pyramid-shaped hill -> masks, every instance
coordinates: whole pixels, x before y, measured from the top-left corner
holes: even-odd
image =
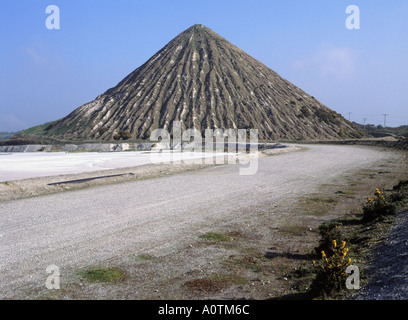
[[[41,126],[31,132],[62,140],[82,140],[111,141],[120,132],[129,132],[133,138],[148,139],[153,129],[163,128],[171,132],[173,121],[181,121],[184,129],[195,128],[202,132],[206,129],[259,129],[259,140],[295,139],[338,139],[346,136],[355,137],[361,135],[352,124],[291,83],[208,28],[202,25],[194,25],[172,40],[145,63],[127,76],[118,84],[99,96],[93,101],[78,108],[65,117],[48,125]]]

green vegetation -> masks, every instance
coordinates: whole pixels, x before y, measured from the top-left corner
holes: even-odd
[[[310,117],[312,115],[308,108],[306,106],[302,106],[300,110],[303,116],[306,117]]]
[[[101,136],[108,131],[108,128],[106,127],[102,127],[98,129],[98,132],[100,136]]]
[[[314,115],[318,118],[320,122],[324,122],[328,124],[334,124],[338,126],[342,125],[341,124],[341,115],[334,111],[329,109],[322,108],[318,108],[314,107]]]
[[[41,125],[35,126],[31,128],[21,131],[21,134],[24,135],[34,135],[41,136],[46,135],[48,130],[52,127],[52,125],[56,123],[58,121],[52,121],[54,122],[49,122]]]
[[[327,254],[325,251],[321,251],[321,261],[320,265],[316,265],[316,261],[312,261],[316,269],[316,276],[311,285],[311,290],[313,294],[326,296],[332,294],[336,291],[338,292],[345,288],[345,283],[348,276],[346,269],[352,262],[351,258],[346,257],[350,248],[346,248],[346,242],[342,240],[341,245],[338,245],[337,241],[333,240],[330,247],[331,254]]]
[[[338,222],[327,222],[329,223],[324,223],[320,225],[318,230],[321,237],[319,244],[319,246],[315,248],[316,253],[319,254],[323,251],[329,254],[333,254],[332,247],[333,240],[334,241],[342,241],[344,240],[342,236],[339,228],[342,224]]]
[[[84,279],[89,282],[94,283],[116,283],[125,279],[126,277],[126,272],[118,268],[109,268],[93,267],[88,269],[81,272],[80,273],[83,279]]]
[[[132,138],[132,136],[130,132],[128,131],[120,131],[120,132],[114,135],[113,138],[115,140],[121,140],[119,139],[127,140],[131,138]]]
[[[390,200],[396,203],[397,207],[401,207],[401,206],[403,202],[408,196],[408,180],[400,180],[400,182],[396,185],[393,188],[393,192],[390,196]]]
[[[386,194],[377,188],[374,193],[374,197],[368,197],[366,202],[363,208],[363,221],[372,221],[376,219],[395,214],[396,210],[394,203],[390,202]]]
[[[400,180],[400,182],[392,188],[391,193],[386,195],[385,192],[377,188],[374,193],[374,197],[369,197],[361,210],[361,217],[351,221],[345,219],[346,224],[336,221],[326,222],[319,226],[319,232],[320,236],[319,245],[315,248],[315,252],[311,257],[319,258],[319,262],[314,260],[303,268],[307,271],[298,278],[310,279],[310,270],[313,270],[314,276],[311,280],[311,286],[305,294],[308,298],[321,298],[334,297],[338,295],[344,294],[345,282],[349,274],[346,273],[346,267],[352,264],[352,260],[349,256],[353,250],[353,260],[361,262],[362,259],[366,259],[367,251],[362,249],[368,246],[369,242],[377,241],[378,237],[388,230],[394,214],[399,210],[405,207],[408,196],[408,180]]]
[[[200,236],[200,238],[210,241],[219,242],[228,242],[233,240],[234,239],[230,236],[226,234],[223,234],[210,232]]]

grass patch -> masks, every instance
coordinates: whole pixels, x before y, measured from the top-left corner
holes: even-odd
[[[229,242],[233,241],[233,237],[227,234],[210,232],[203,235],[200,235],[200,238],[208,241],[215,242]]]
[[[93,267],[80,272],[81,277],[88,282],[93,283],[116,283],[121,281],[125,279],[127,275],[125,271],[117,267],[109,268]]]

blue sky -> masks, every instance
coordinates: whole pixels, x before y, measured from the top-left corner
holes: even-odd
[[[387,114],[387,125],[396,126],[408,123],[408,18],[408,1],[344,0],[276,0],[256,1],[228,0],[208,1],[162,0],[151,1],[125,0],[108,1],[98,0],[15,0],[0,2],[0,131],[14,131],[62,118],[81,105],[93,100],[101,93],[114,86],[128,74],[141,65],[173,38],[193,24],[204,24],[328,106],[348,118],[349,114],[352,121],[383,124],[383,114]],[[45,27],[47,5],[57,5],[60,10],[60,30],[50,30]],[[346,7],[352,4],[360,8],[360,30],[346,29]]]

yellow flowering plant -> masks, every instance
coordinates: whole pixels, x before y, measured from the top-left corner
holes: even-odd
[[[378,218],[381,218],[385,216],[394,214],[396,210],[395,206],[388,199],[388,198],[384,192],[377,188],[374,193],[374,197],[368,197],[364,206],[363,207],[363,221],[372,221]]]
[[[345,286],[345,282],[347,277],[346,268],[351,264],[352,260],[348,256],[349,249],[346,246],[346,241],[341,241],[340,246],[336,240],[332,240],[331,255],[324,251],[321,251],[321,262],[318,266],[315,260],[313,263],[317,270],[317,274],[311,286],[312,291],[316,294],[321,295],[329,295],[336,291],[342,290]]]

